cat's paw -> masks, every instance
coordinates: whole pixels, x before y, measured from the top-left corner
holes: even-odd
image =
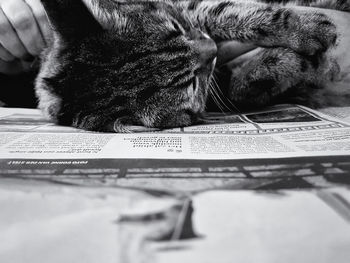
[[[295,28],[290,29],[288,41],[292,49],[300,53],[305,54],[310,56],[324,52],[336,44],[338,36],[336,27],[329,17],[323,14],[315,12],[313,13],[308,12],[297,15],[298,23],[295,24]]]
[[[263,106],[268,104],[277,97],[289,90],[299,83],[307,81],[312,83],[321,82],[325,79],[331,79],[336,72],[333,72],[330,64],[326,58],[320,56],[312,59],[303,56],[289,49],[283,48],[274,48],[272,49],[257,49],[253,57],[244,64],[239,67],[232,68],[229,90],[229,96],[230,100],[243,106]]]
[[[350,0],[336,0],[334,9],[347,12],[350,12]]]
[[[229,99],[235,103],[238,103],[242,107],[263,106],[269,103],[273,98],[281,93],[289,87],[289,81],[282,76],[282,74],[276,74],[276,70],[271,71],[271,65],[267,65],[263,59],[257,59],[255,64],[251,62],[239,68],[237,68],[232,71],[229,88]]]
[[[280,86],[277,79],[273,76],[269,74],[264,76],[261,75],[259,70],[255,70],[254,72],[251,72],[246,76],[241,75],[237,76],[233,75],[231,79],[230,84],[231,89],[229,95],[230,100],[244,107],[263,106],[268,104],[273,98],[281,93]]]

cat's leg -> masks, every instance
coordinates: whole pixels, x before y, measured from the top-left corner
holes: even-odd
[[[317,7],[321,8],[332,9],[341,11],[350,12],[350,0],[281,0],[257,0],[255,1],[262,2],[272,4],[293,5],[304,6]]]
[[[331,9],[342,11],[350,12],[350,0],[315,0],[309,5],[312,7],[318,7],[322,8]]]
[[[272,102],[277,97],[303,83],[310,83],[310,86],[321,89],[327,82],[332,81],[338,76],[340,70],[338,64],[333,60],[324,55],[324,56],[305,57],[289,49],[283,48],[277,48],[267,49],[259,48],[245,55],[244,62],[236,61],[234,65],[229,65],[231,68],[231,77],[227,92],[230,100],[239,105],[252,106],[263,106]]]
[[[303,54],[311,55],[325,51],[331,46],[335,44],[337,39],[337,34],[336,27],[326,15],[316,12],[305,12],[284,7],[273,6],[250,1],[234,0],[228,0],[224,1],[184,1],[181,7],[186,9],[192,22],[197,25],[211,37],[218,42],[222,40],[236,40],[247,43],[253,43],[259,46],[276,47],[286,47]]]

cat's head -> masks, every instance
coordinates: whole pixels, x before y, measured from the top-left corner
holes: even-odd
[[[169,2],[149,1],[75,0],[42,0],[55,33],[52,43],[44,55],[42,67],[37,86],[40,101],[49,101],[41,98],[49,93],[59,97],[54,106],[48,109],[50,115],[61,123],[94,130],[105,130],[113,123],[115,131],[125,131],[125,125],[140,125],[160,128],[186,126],[196,123],[201,114],[204,110],[208,91],[208,85],[215,63],[217,49],[213,40],[192,25],[184,13]]]

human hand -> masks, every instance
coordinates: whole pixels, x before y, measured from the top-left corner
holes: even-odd
[[[236,41],[232,40],[234,41],[225,41],[218,44],[218,55],[217,66],[220,67],[225,64],[235,60],[236,59],[245,54],[248,53],[258,47],[251,44],[247,44]]]
[[[15,74],[30,69],[30,64],[26,61],[31,61],[35,57],[39,55],[45,45],[45,40],[50,34],[49,26],[45,11],[40,1],[41,0],[0,0],[0,72],[7,74]]]

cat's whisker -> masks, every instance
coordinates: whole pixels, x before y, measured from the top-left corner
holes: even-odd
[[[209,88],[210,89],[208,89],[210,97],[212,98],[215,104],[220,109],[221,106],[219,104],[217,100],[212,91],[211,84]]]
[[[212,84],[210,83],[209,87],[209,91],[212,98],[214,102],[220,110],[221,112],[225,114],[225,112],[222,106],[220,101],[218,100],[217,95],[214,91]]]
[[[229,108],[225,102],[224,102],[222,98],[218,92],[218,89],[214,81],[213,88],[212,87],[213,91],[220,102],[221,105],[227,109],[225,110],[227,110],[231,111],[230,106]]]
[[[224,101],[222,97],[220,96],[219,91],[220,90],[218,85],[214,77],[213,80],[213,90],[215,93],[217,97],[220,101],[223,106],[228,110],[231,111],[230,107],[228,107],[226,103]]]
[[[232,112],[236,111],[237,113],[241,113],[241,112],[237,106],[233,104],[233,102],[224,95],[217,82],[217,77],[214,73],[212,77],[212,78],[214,82],[217,87],[217,91],[222,95],[219,97],[224,98],[226,98],[226,100],[229,104],[230,106],[231,104],[232,108],[230,107],[227,108]]]
[[[223,107],[221,108],[225,108],[230,111],[231,111],[231,108],[228,106],[227,105],[224,101],[220,95],[218,91],[219,89],[218,85],[214,78],[212,78],[213,82],[212,80],[210,87],[211,86],[212,91],[215,95],[217,99]]]
[[[223,114],[226,115],[226,111],[224,107],[223,108],[222,104],[214,90],[212,88],[212,92],[211,90],[212,97],[215,103]]]

